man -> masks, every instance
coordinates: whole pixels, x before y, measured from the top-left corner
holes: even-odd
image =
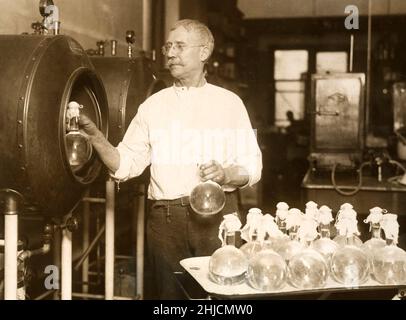
[[[260,180],[262,165],[261,154],[244,105],[240,98],[231,92],[224,89],[207,83],[205,79],[205,65],[213,50],[214,40],[210,30],[203,24],[194,20],[181,20],[174,25],[162,50],[167,59],[167,65],[175,81],[173,86],[162,90],[148,98],[139,108],[122,141],[117,148],[112,147],[87,117],[81,117],[80,123],[103,161],[117,180],[124,180],[140,175],[149,164],[151,164],[151,174],[148,197],[152,202],[147,225],[147,241],[149,254],[154,265],[154,275],[159,285],[159,299],[174,299],[183,297],[172,272],[182,271],[179,261],[187,257],[211,255],[221,244],[218,238],[218,228],[224,214],[238,212],[236,189],[254,184]],[[209,219],[203,219],[190,209],[188,195],[199,182],[211,180],[221,185],[226,194],[226,204],[222,212]]]

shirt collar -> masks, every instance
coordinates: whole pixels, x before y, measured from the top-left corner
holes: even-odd
[[[206,88],[208,84],[206,80],[207,79],[204,79],[204,83],[202,86],[198,87],[190,87],[188,88],[184,86],[175,86],[177,85],[173,84],[173,87],[176,93],[196,92],[202,91]]]

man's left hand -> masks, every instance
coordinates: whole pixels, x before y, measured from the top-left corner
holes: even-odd
[[[211,180],[221,185],[228,184],[230,180],[226,171],[217,161],[213,160],[211,160],[211,161],[207,163],[200,166],[200,176],[203,182],[204,181]]]

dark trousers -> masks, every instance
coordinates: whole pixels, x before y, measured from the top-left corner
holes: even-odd
[[[237,192],[231,193],[226,193],[226,203],[224,208],[221,212],[214,216],[206,217],[202,217],[193,212],[189,205],[173,205],[163,204],[161,201],[157,202],[151,201],[147,224],[147,238],[149,265],[153,273],[150,280],[155,282],[156,294],[150,297],[156,299],[184,299],[185,297],[174,275],[175,272],[182,272],[184,271],[179,262],[180,260],[191,257],[202,256],[209,256],[222,245],[218,235],[218,228],[223,219],[223,215],[238,211]]]

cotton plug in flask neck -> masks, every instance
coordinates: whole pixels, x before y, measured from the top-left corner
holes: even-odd
[[[67,132],[65,136],[66,144],[66,149],[69,163],[72,169],[76,171],[82,168],[89,160],[91,156],[92,152],[92,148],[87,137],[79,131],[79,124],[80,108],[83,108],[76,102],[72,101],[69,102],[66,114],[67,124]]]
[[[362,248],[368,255],[370,259],[371,263],[376,250],[385,246],[386,242],[382,239],[381,234],[381,226],[380,224],[383,217],[383,213],[387,211],[378,207],[373,207],[375,208],[370,209],[370,213],[363,223],[369,223],[370,225],[369,231],[371,232],[371,239],[367,240],[362,246]]]
[[[318,220],[317,221],[319,225],[320,234],[320,238],[316,240],[312,243],[312,247],[321,254],[322,254],[328,263],[330,263],[331,257],[338,248],[338,243],[330,239],[330,223],[334,220],[332,216],[332,210],[326,206],[322,206],[319,210]]]
[[[312,248],[312,244],[318,235],[317,228],[318,224],[312,215],[305,215],[301,220],[298,232],[298,237],[301,243],[306,243],[304,249],[295,254],[289,261],[288,266],[288,277],[291,284],[297,288],[302,289],[306,289],[321,288],[325,286],[328,277],[329,271],[327,262],[321,254]]]
[[[235,247],[235,235],[240,229],[241,223],[236,214],[228,214],[223,217],[224,219],[219,228],[219,238],[222,244],[222,247],[216,250],[211,256],[209,262],[209,276],[212,281],[220,285],[235,285],[240,284],[245,281],[248,264],[248,262],[244,254],[239,249]]]
[[[376,280],[382,284],[393,285],[397,285],[406,284],[406,252],[397,246],[399,230],[399,225],[397,221],[397,215],[388,213],[383,215],[381,222],[381,225],[386,237],[387,245],[381,248],[375,250],[373,260],[373,273]]]
[[[365,282],[369,279],[370,269],[369,260],[367,254],[357,246],[355,245],[355,234],[358,233],[357,226],[357,220],[353,219],[352,215],[345,215],[335,224],[341,236],[344,236],[346,240],[346,244],[344,246],[340,246],[333,255],[331,261],[331,272],[336,281],[350,287],[357,287]]]

